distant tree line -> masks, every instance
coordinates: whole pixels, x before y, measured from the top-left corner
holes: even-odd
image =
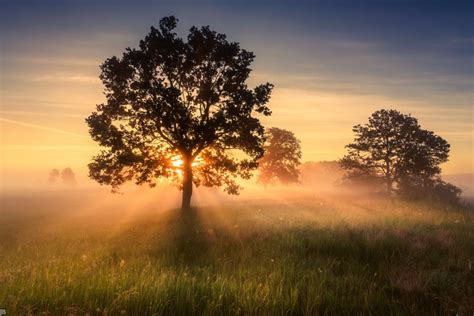
[[[348,153],[336,164],[347,171],[344,176],[345,184],[355,186],[362,185],[366,188],[371,188],[375,191],[381,191],[380,187],[389,195],[393,194],[410,199],[425,198],[452,203],[458,202],[461,192],[459,188],[442,180],[440,175],[441,171],[440,164],[448,160],[450,146],[447,141],[430,131],[421,128],[416,118],[396,111],[383,109],[373,113],[370,117],[367,124],[354,126],[353,131],[355,135],[354,141],[346,146]],[[270,128],[267,133],[267,141],[265,145],[265,154],[259,162],[259,170],[258,181],[266,185],[278,182],[282,184],[299,183],[299,168],[301,155],[300,142],[291,132],[276,128]],[[337,173],[333,164],[326,163],[325,168]]]
[[[76,185],[77,183],[75,176],[75,174],[71,168],[69,167],[65,167],[61,172],[57,169],[55,168],[50,171],[48,179],[48,183],[51,184],[55,184],[61,181],[61,183],[65,185],[72,186]]]

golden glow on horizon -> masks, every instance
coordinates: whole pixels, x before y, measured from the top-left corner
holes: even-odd
[[[58,78],[54,80],[23,82],[4,82],[1,92],[0,107],[0,174],[4,184],[16,181],[26,183],[33,178],[44,179],[52,168],[70,167],[83,178],[83,182],[92,183],[87,177],[87,165],[100,150],[99,146],[90,139],[84,119],[95,109],[95,105],[104,101],[101,82],[86,81],[74,82]],[[304,161],[336,160],[342,157],[345,151],[344,146],[353,140],[352,126],[359,123],[364,123],[372,112],[383,107],[393,107],[404,113],[409,113],[418,118],[422,127],[433,131],[447,140],[451,145],[450,160],[441,166],[444,173],[474,173],[473,159],[474,155],[473,138],[473,109],[449,107],[441,101],[437,104],[403,97],[395,98],[382,95],[352,94],[308,88],[296,89],[277,84],[275,88],[269,105],[273,112],[272,116],[262,118],[263,124],[268,127],[275,126],[293,131],[301,141]],[[255,70],[248,85],[254,85],[264,80],[272,81],[278,79],[281,74],[271,73],[260,74]],[[90,65],[76,66],[72,75],[81,75],[81,70],[89,75],[98,77],[98,68],[91,61]],[[45,72],[43,63],[31,64],[29,70],[32,75]],[[173,163],[174,167],[181,167],[183,163],[174,158]],[[70,65],[64,63],[62,71],[67,72]],[[178,176],[182,171],[176,168]]]
[[[445,138],[451,145],[450,161],[442,165],[443,173],[472,173],[474,170],[472,161],[473,157],[471,115],[468,110],[460,114],[458,119],[449,117],[450,109],[440,108],[436,110],[426,108],[426,104],[401,100],[394,100],[380,96],[350,95],[326,93],[313,91],[276,88],[270,103],[273,113],[271,117],[261,119],[265,126],[276,126],[293,131],[302,143],[303,161],[337,160],[346,152],[344,146],[352,140],[352,126],[366,121],[368,116],[384,104],[397,104],[396,108],[405,113],[410,113],[419,119],[421,125]],[[2,114],[0,122],[0,170],[5,183],[20,180],[26,183],[33,173],[36,178],[44,179],[52,168],[70,167],[87,182],[87,165],[93,156],[101,150],[88,136],[88,129],[81,115],[85,118],[91,112],[98,101],[96,96],[91,95],[89,100],[85,102],[78,113],[84,113],[77,117],[66,115],[71,114],[71,109],[56,109],[53,116],[26,115]],[[173,163],[175,167],[180,167],[182,162],[174,158]],[[183,172],[176,168],[178,175]],[[58,99],[54,102],[59,102],[66,99]]]

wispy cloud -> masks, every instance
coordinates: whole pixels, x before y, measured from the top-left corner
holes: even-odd
[[[64,130],[40,125],[14,120],[3,118],[0,117],[0,122],[3,122],[13,124],[20,126],[37,129],[46,131],[59,134],[84,138],[86,138],[89,136],[81,134]]]
[[[86,75],[78,74],[75,74],[71,75],[43,75],[28,77],[30,76],[25,76],[19,77],[24,80],[29,80],[35,82],[40,82],[49,81],[57,83],[58,82],[72,82],[96,84],[100,82],[99,78],[95,76]]]
[[[49,117],[59,117],[78,118],[83,118],[86,116],[82,114],[58,113],[45,113],[41,112],[21,111],[0,111],[0,114],[4,115],[25,116],[31,116],[36,117],[34,116]]]
[[[22,56],[10,58],[9,59],[10,62],[14,62],[34,64],[47,65],[59,65],[63,66],[67,65],[80,66],[88,66],[97,67],[102,61],[98,59],[87,59],[78,57],[72,58],[63,57],[59,56],[49,56],[43,57],[29,56],[25,55],[27,56]]]
[[[65,151],[63,150],[72,151],[96,151],[98,147],[94,146],[80,145],[36,145],[32,144],[34,145],[7,145],[3,147],[6,150],[30,151],[32,150],[37,151]]]

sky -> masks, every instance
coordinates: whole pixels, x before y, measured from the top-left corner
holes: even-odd
[[[84,119],[95,109],[95,105],[104,101],[103,88],[99,79],[99,65],[108,57],[121,55],[126,47],[134,47],[163,16],[175,15],[179,20],[178,33],[185,37],[190,27],[206,25],[240,43],[241,47],[254,52],[256,56],[249,85],[270,82],[276,85],[270,103],[273,115],[263,120],[265,125],[292,130],[301,141],[304,161],[336,160],[344,155],[346,145],[353,139],[352,126],[366,121],[373,111],[383,108],[393,108],[416,117],[422,126],[445,138],[451,145],[450,161],[443,165],[443,174],[474,173],[474,151],[473,140],[474,2],[448,1],[206,1],[197,2],[157,1],[7,1],[0,2],[0,173],[2,181],[44,181],[50,169],[70,167],[80,176],[87,176],[87,164],[99,148],[90,138]]]

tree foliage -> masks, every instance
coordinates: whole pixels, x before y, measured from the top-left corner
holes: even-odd
[[[386,110],[382,109],[372,114],[367,124],[354,126],[353,131],[355,135],[354,142],[346,146],[348,152],[341,161],[341,165],[346,169],[350,170],[349,176],[376,178],[383,180],[387,191],[391,193],[394,189],[401,193],[406,192],[409,187],[427,188],[432,187],[440,188],[441,183],[439,179],[440,170],[440,164],[448,160],[450,146],[447,141],[432,132],[421,128],[416,118],[401,113],[395,110]]]
[[[259,167],[258,182],[266,185],[278,182],[283,184],[298,183],[299,173],[298,167],[301,163],[302,152],[301,151],[300,141],[295,137],[294,133],[283,129],[272,127],[267,130],[267,140],[264,146],[265,153],[259,161]]]
[[[179,173],[183,175],[181,185],[186,196],[191,196],[192,185],[223,186],[228,193],[237,194],[239,187],[234,180],[238,176],[249,178],[263,152],[264,129],[255,114],[270,115],[271,111],[267,106],[273,86],[269,83],[259,85],[253,89],[248,88],[246,81],[251,71],[250,66],[255,57],[253,53],[242,49],[237,42],[229,42],[224,34],[217,33],[208,27],[192,27],[185,41],[174,32],[178,20],[172,16],[161,19],[158,28],[152,27],[150,32],[139,44],[138,48],[127,48],[121,57],[111,57],[102,64],[100,77],[105,87],[106,103],[97,105],[97,110],[86,119],[92,138],[104,148],[89,165],[90,177],[102,184],[111,185],[115,190],[126,181],[132,180],[139,184],[147,183],[153,187],[159,177],[176,178]],[[172,159],[178,155],[184,162],[182,166],[172,165]],[[202,163],[192,167],[198,156]]]

